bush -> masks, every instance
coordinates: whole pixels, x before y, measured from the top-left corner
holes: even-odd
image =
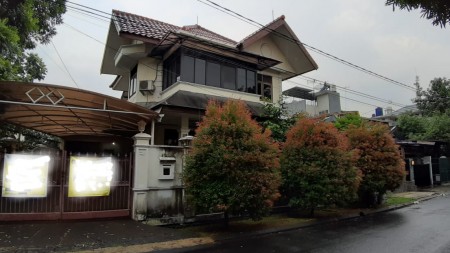
[[[247,214],[255,220],[259,219],[267,213],[279,195],[278,188],[280,183],[278,155],[278,146],[272,142],[269,131],[262,131],[261,127],[252,119],[250,114],[243,102],[229,100],[222,106],[214,102],[208,104],[206,114],[197,131],[197,136],[193,143],[193,147],[188,157],[183,175],[183,179],[186,186],[186,192],[199,212],[213,212],[224,211],[226,219],[229,214],[238,215]]]
[[[281,161],[281,166],[283,186],[282,185],[283,192],[289,199],[289,204],[294,207],[306,208],[310,210],[313,216],[314,209],[320,206],[329,206],[335,204],[342,204],[355,199],[360,179],[357,169],[353,165],[354,159],[353,153],[349,152],[349,146],[347,138],[336,129],[332,124],[318,121],[311,119],[302,118],[298,120],[294,126],[287,132],[287,139],[282,152]]]

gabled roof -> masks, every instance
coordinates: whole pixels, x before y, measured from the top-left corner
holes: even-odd
[[[262,27],[258,30],[249,35],[240,41],[239,44],[242,44],[250,42],[252,39],[253,38],[260,34],[264,31],[269,31],[269,32],[277,27],[278,27],[284,22],[285,16],[283,15],[279,17],[266,25]]]

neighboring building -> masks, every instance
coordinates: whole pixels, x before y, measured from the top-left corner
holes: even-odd
[[[300,113],[306,113],[313,117],[321,115],[328,115],[337,114],[341,113],[340,94],[336,90],[336,85],[329,85],[325,83],[320,91],[316,92],[310,89],[298,87],[294,87],[283,92],[283,95],[290,97],[296,98],[302,100],[296,100],[289,103],[285,103],[284,106],[287,111],[288,115],[294,115]]]
[[[388,123],[390,127],[395,127],[396,125],[397,118],[402,114],[407,113],[418,114],[419,112],[418,107],[414,104],[412,105],[405,106],[395,111],[392,110],[392,107],[386,107],[384,115],[383,114],[382,108],[378,107],[379,108],[376,108],[375,114],[369,120],[384,122],[384,123]]]
[[[317,65],[303,46],[282,16],[242,40],[237,42],[197,25],[184,26],[180,27],[152,19],[113,9],[113,17],[110,24],[101,70],[101,74],[109,74],[118,76],[109,87],[123,92],[122,98],[154,110],[163,116],[158,122],[154,122],[152,129],[148,128],[152,136],[152,145],[177,145],[180,138],[192,134],[197,122],[201,120],[207,103],[210,99],[221,101],[231,98],[245,101],[254,115],[258,116],[262,111],[264,101],[277,103],[281,95],[282,81],[316,69]]]

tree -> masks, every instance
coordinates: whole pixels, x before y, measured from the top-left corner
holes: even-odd
[[[353,126],[361,126],[363,123],[363,119],[357,114],[352,114],[347,114],[337,119],[336,123],[335,121],[335,126],[338,130],[342,131],[347,129],[348,127]]]
[[[432,20],[432,24],[436,26],[439,25],[442,27],[446,27],[446,24],[450,23],[450,5],[448,1],[442,0],[387,0],[385,5],[392,5],[394,11],[396,6],[401,9],[405,9],[409,11],[417,9],[421,9],[422,17]]]
[[[366,123],[358,127],[353,126],[348,128],[345,132],[349,139],[351,148],[358,153],[358,157],[356,164],[357,168],[362,172],[362,181],[359,190],[359,194],[361,202],[369,206],[376,204],[380,204],[383,196],[387,190],[393,190],[399,187],[403,179],[404,173],[404,162],[401,156],[399,149],[389,131],[388,127],[382,124],[376,123]]]
[[[282,104],[278,105],[271,103],[266,103],[264,106],[264,112],[261,118],[260,123],[261,126],[266,129],[266,128],[271,130],[272,136],[273,139],[279,142],[284,142],[286,138],[286,133],[294,124],[296,120],[296,117],[288,117],[287,113]]]
[[[30,151],[39,146],[39,144],[49,148],[58,149],[60,141],[59,138],[43,133],[29,129],[23,128],[18,127],[14,125],[6,123],[2,123],[2,125],[0,128],[0,152],[6,150],[7,152],[18,151]]]
[[[55,26],[62,23],[62,15],[66,10],[65,4],[66,0],[49,0],[45,1],[33,0],[18,0],[14,1],[6,0],[0,0],[0,80],[17,80],[30,82],[36,79],[43,80],[46,73],[46,68],[41,58],[37,55],[28,51],[34,49],[38,43],[48,43],[52,36],[56,35],[56,30]]]
[[[335,204],[342,204],[355,198],[359,183],[360,178],[357,170],[353,164],[355,156],[350,152],[347,138],[336,130],[333,124],[306,118],[301,118],[296,123],[288,132],[286,142],[281,156],[282,186],[283,192],[289,199],[289,206],[304,208],[311,211],[311,216],[313,216],[315,208],[322,206],[327,206]]]
[[[425,92],[417,82],[416,84],[417,88],[416,97],[414,100],[420,112],[424,115],[430,116],[430,115],[446,113],[450,108],[450,80],[443,78],[434,78],[430,83],[429,87]]]
[[[400,139],[417,140],[422,140],[424,139],[427,126],[426,118],[418,115],[412,115],[407,113],[399,116],[397,120],[397,126],[396,137]]]
[[[279,178],[278,147],[270,138],[270,131],[262,131],[261,127],[253,120],[244,103],[239,101],[229,100],[222,106],[215,102],[210,102],[207,107],[206,114],[196,131],[197,135],[193,142],[193,147],[188,157],[183,175],[187,194],[198,212],[224,212],[226,224],[229,214],[237,215],[248,214],[254,221],[265,215],[278,197]]]

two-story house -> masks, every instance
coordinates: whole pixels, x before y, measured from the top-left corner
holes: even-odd
[[[109,87],[123,92],[122,98],[158,112],[161,116],[160,120],[147,127],[152,136],[152,145],[177,145],[178,139],[187,135],[192,135],[197,122],[201,120],[208,100],[224,101],[231,98],[245,101],[255,117],[261,114],[264,101],[276,103],[280,99],[282,90],[282,81],[319,68],[282,16],[238,42],[220,35],[198,25],[177,26],[134,14],[113,10],[101,70],[101,74],[109,74],[118,76]]]

